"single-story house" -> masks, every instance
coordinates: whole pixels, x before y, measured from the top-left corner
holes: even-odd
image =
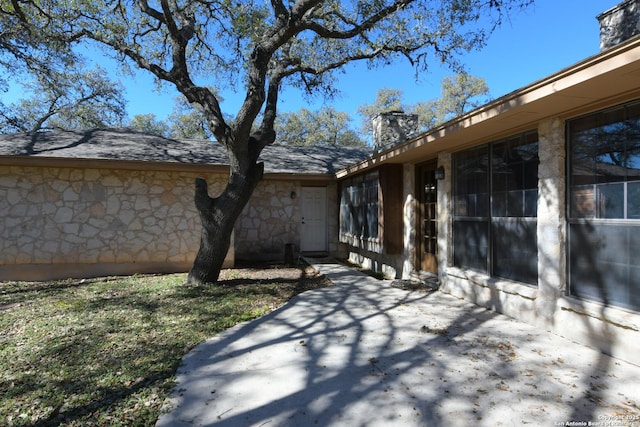
[[[380,116],[374,128],[382,137],[377,152],[349,149],[268,147],[263,154],[267,168],[265,178],[236,224],[232,258],[268,253],[282,257],[284,245],[293,244],[301,252],[328,252],[399,279],[438,281],[441,290],[548,330],[636,364],[640,353],[640,45],[639,28],[640,0],[628,0],[599,16],[602,36],[601,52],[420,135],[401,128],[415,121],[396,112]],[[118,130],[0,136],[0,279],[188,269],[199,244],[198,219],[192,200],[194,179],[201,175],[208,180],[212,194],[223,189],[227,172],[224,155],[215,145],[192,141],[172,141]],[[631,23],[611,24],[630,16]],[[393,142],[393,135],[409,138]]]
[[[366,160],[339,171],[340,203],[340,240],[351,261],[386,273],[391,278],[437,280],[443,291],[531,323],[635,363],[640,363],[640,36],[640,0],[629,0],[601,15],[601,52],[576,64],[504,96],[432,130],[389,147],[387,139],[380,144],[382,150]],[[622,16],[632,17],[631,37],[620,42],[618,33],[608,26]],[[398,113],[390,113],[380,121],[380,126],[398,126]]]
[[[219,194],[227,183],[229,171],[226,153],[219,144],[209,141],[175,140],[124,130],[91,130],[87,131],[0,135],[0,280],[42,280],[65,277],[80,277],[113,274],[188,271],[195,257],[200,242],[200,219],[193,202],[195,178],[202,177],[207,180],[211,196]],[[336,170],[361,160],[371,153],[371,149],[351,148],[296,147],[273,145],[264,149],[265,175],[237,222],[231,247],[224,265],[231,266],[235,259],[282,259],[286,244],[296,251],[322,253],[336,252],[338,243]]]

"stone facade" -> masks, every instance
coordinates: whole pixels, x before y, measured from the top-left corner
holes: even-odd
[[[110,274],[188,271],[199,248],[201,222],[193,202],[194,180],[199,177],[206,178],[212,198],[223,191],[227,178],[227,172],[207,172],[203,170],[158,170],[139,168],[83,167],[79,166],[60,167],[8,165],[0,169],[0,280],[39,280],[68,277],[83,277]],[[297,253],[300,243],[300,193],[306,184],[305,180],[271,179],[267,176],[259,185],[236,223],[233,243],[225,263],[226,268],[232,266],[235,258],[283,261],[285,244],[292,244]],[[329,250],[337,251],[337,196],[336,183],[313,182],[327,187]]]
[[[388,112],[379,114],[372,118],[373,136],[374,147],[377,151],[381,151],[403,142],[416,134],[418,130],[418,115],[414,114],[406,114],[402,112]]]
[[[597,18],[600,25],[600,49],[604,50],[614,46],[636,35],[640,34],[640,0],[627,0],[601,14]]]
[[[453,225],[452,216],[453,209],[452,196],[452,187],[453,183],[452,174],[452,155],[448,152],[441,152],[438,156],[438,167],[444,169],[444,178],[438,180],[437,197],[438,238],[438,274],[440,283],[446,280],[447,268],[453,264],[452,253],[453,255],[452,242],[452,238],[453,234],[452,229]]]
[[[566,274],[566,266],[564,254],[566,250],[566,232],[565,195],[566,191],[565,160],[565,122],[558,118],[542,121],[538,126],[539,144],[538,192],[539,193],[537,215],[538,257],[538,293],[536,301],[537,313],[541,321],[551,322],[556,306],[556,302],[561,295],[565,294]]]
[[[301,195],[304,187],[309,184],[302,180],[266,179],[259,184],[236,224],[235,233],[235,255],[237,259],[250,260],[254,259],[283,261],[285,245],[293,245],[293,249],[296,254],[300,251],[301,219]],[[334,254],[338,249],[338,203],[337,186],[336,182],[326,183],[315,182],[313,186],[327,186],[327,228],[328,242],[327,251]]]
[[[86,167],[46,167],[8,166],[0,169],[0,240],[0,278],[31,279],[45,277],[93,274],[155,271],[183,271],[189,267],[199,246],[200,220],[193,203],[193,182],[198,175],[208,180],[212,194],[222,191],[225,180],[224,174],[169,171],[127,170]]]
[[[415,272],[415,260],[417,259],[416,236],[417,232],[416,227],[416,210],[417,204],[415,192],[415,165],[411,164],[403,164],[403,197],[404,201],[403,208],[403,251],[402,258],[400,261],[402,266],[400,271],[394,277],[398,276],[404,279],[410,279]]]
[[[297,199],[291,197],[291,193],[299,193],[300,183],[294,182],[267,181],[260,183],[253,196],[243,211],[236,227],[237,248],[239,252],[251,258],[269,256],[282,252],[285,244],[290,243],[295,243],[297,239],[300,210]]]
[[[284,181],[268,180],[260,183],[256,189],[251,199],[243,211],[236,225],[235,233],[236,239],[236,254],[238,258],[251,259],[282,260],[285,244],[292,244],[299,248],[300,200],[299,196],[302,184],[298,181]]]

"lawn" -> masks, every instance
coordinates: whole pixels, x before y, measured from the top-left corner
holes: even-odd
[[[277,308],[299,292],[331,284],[308,267],[290,268],[264,267],[225,270],[218,285],[202,287],[186,287],[184,274],[72,279],[48,282],[0,282],[0,423],[10,426],[115,426],[153,426],[174,383],[176,371],[184,354],[203,340],[238,323],[259,317]]]

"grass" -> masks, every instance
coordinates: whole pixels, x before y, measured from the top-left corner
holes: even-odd
[[[293,296],[305,290],[328,285],[326,279],[305,274],[303,269],[299,278],[284,278],[260,279],[230,271],[218,285],[203,287],[185,287],[185,275],[133,276],[47,282],[0,282],[0,424],[11,426],[116,426],[153,426],[161,412],[164,401],[174,384],[176,371],[184,354],[203,340],[240,322],[256,318],[277,308]]]

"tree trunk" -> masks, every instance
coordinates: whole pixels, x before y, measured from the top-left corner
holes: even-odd
[[[187,279],[187,285],[199,285],[207,283],[213,283],[217,281],[230,245],[232,235],[236,221],[263,175],[264,165],[260,163],[254,163],[245,174],[232,173],[224,191],[220,196],[213,198],[208,195],[206,180],[200,178],[196,179],[194,200],[201,219],[202,225],[200,247]]]

